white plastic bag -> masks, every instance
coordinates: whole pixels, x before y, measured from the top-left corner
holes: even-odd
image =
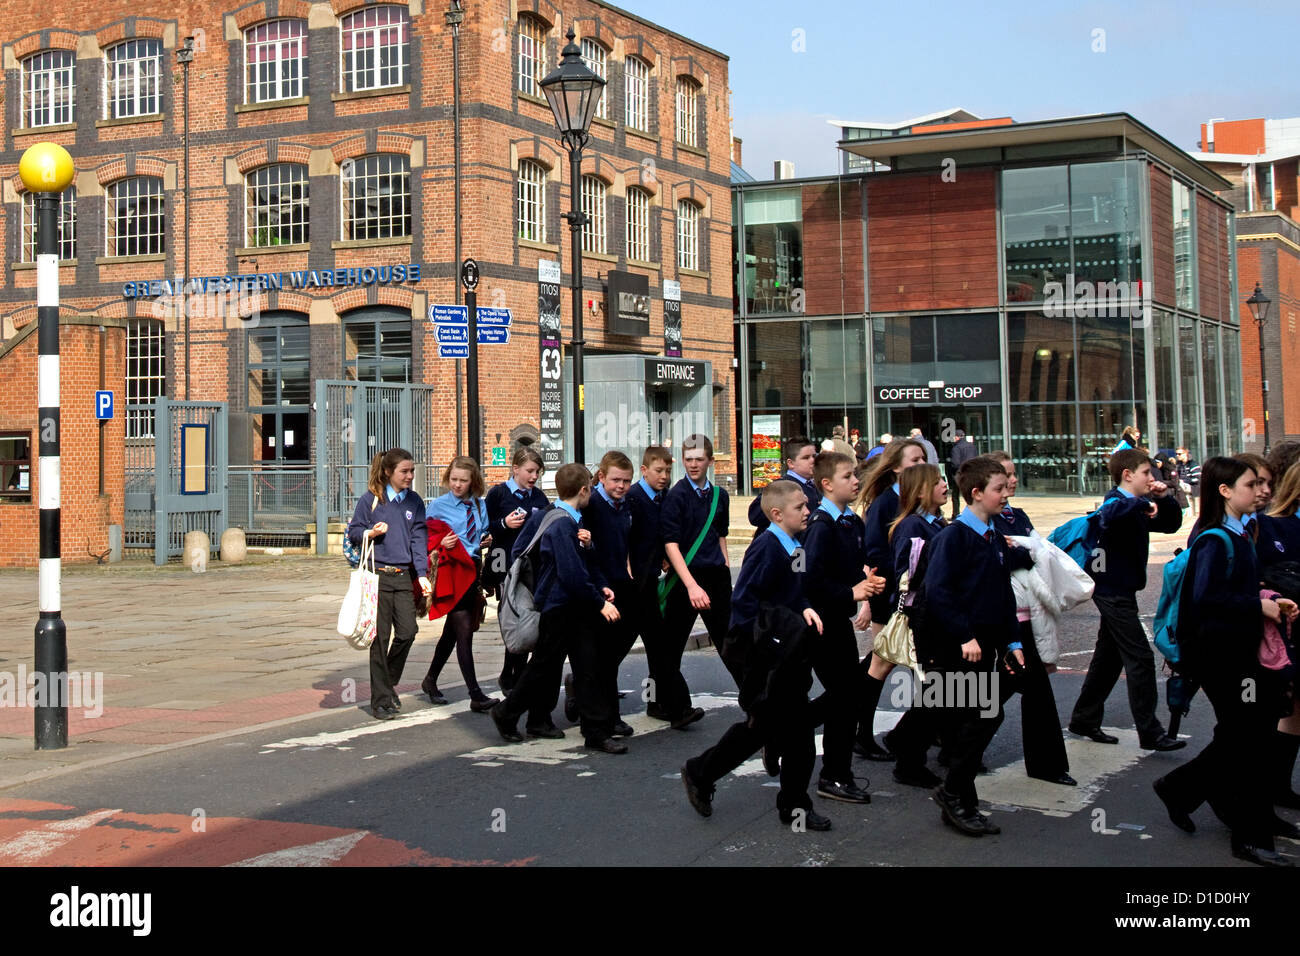
[[[363,541],[361,560],[357,569],[351,572],[348,590],[343,600],[338,617],[337,630],[351,646],[359,650],[368,650],[375,638],[377,629],[378,578],[375,568],[373,540],[367,536]]]

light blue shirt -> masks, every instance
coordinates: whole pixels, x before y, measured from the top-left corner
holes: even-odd
[[[648,498],[652,501],[661,493],[654,490],[643,477],[637,482]]]
[[[695,482],[688,478],[688,483],[699,492],[705,492],[709,490],[711,486],[706,473],[703,477],[704,481],[703,485],[696,485]]]
[[[806,479],[791,470],[788,470],[783,477],[796,481],[806,488],[811,486],[811,479]]]
[[[486,533],[488,524],[486,509],[482,499],[461,500],[452,493],[448,492],[428,504],[425,516],[443,521],[460,537],[467,550],[473,555],[479,549],[483,535]],[[472,504],[476,522],[475,534],[471,537],[468,533],[468,523],[467,504]]]
[[[788,555],[793,555],[795,551],[799,548],[799,543],[775,524],[770,524],[766,530],[774,535],[781,544]]]
[[[597,492],[611,507],[616,509],[620,508],[624,499],[619,499],[617,503],[606,491],[602,483],[597,483],[595,487]]]
[[[982,523],[974,517],[971,509],[967,508],[962,510],[957,520],[965,524],[982,537],[989,531],[994,531],[993,525],[991,520],[986,523]]]
[[[403,501],[407,493],[407,489],[398,493],[391,484],[388,484],[386,489],[387,493],[387,500],[399,503]]]
[[[1120,485],[1116,485],[1115,488],[1123,497],[1131,499],[1137,497],[1137,496],[1127,490]]]
[[[818,506],[820,510],[824,511],[837,521],[842,517],[850,513],[850,509],[846,508],[842,511],[831,501],[829,497],[823,497]]]
[[[555,507],[563,511],[571,517],[572,517],[580,528],[582,524],[582,518],[580,512],[564,501],[557,501]]]
[[[901,497],[900,488],[900,483],[896,481],[893,483],[892,488],[895,494]]]
[[[1251,523],[1256,520],[1256,514],[1253,512],[1249,512],[1242,515],[1241,523],[1244,529],[1248,528]]]
[[[522,490],[520,485],[519,485],[513,477],[507,479],[506,484],[512,494],[516,494]]]
[[[1229,514],[1225,513],[1222,523],[1223,527],[1239,535],[1246,535],[1246,521],[1234,517]]]
[[[922,515],[927,522],[931,524],[937,523],[940,519],[940,515],[932,513],[922,513]],[[991,521],[990,526],[991,528]]]

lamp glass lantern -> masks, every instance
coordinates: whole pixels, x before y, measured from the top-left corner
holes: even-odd
[[[575,31],[570,27],[566,35],[569,42],[563,50],[560,65],[538,83],[551,107],[559,132],[566,138],[581,139],[586,136],[597,110],[606,80],[587,67],[582,58],[580,49],[575,40]]]
[[[1271,299],[1263,293],[1260,283],[1257,282],[1253,294],[1245,301],[1251,311],[1253,320],[1261,325],[1266,322]]]

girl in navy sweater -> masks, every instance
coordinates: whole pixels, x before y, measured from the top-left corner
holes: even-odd
[[[485,589],[491,593],[499,587],[510,567],[513,546],[525,522],[534,512],[548,508],[550,504],[545,494],[535,486],[545,470],[540,453],[529,447],[521,447],[514,454],[511,466],[511,478],[493,487],[488,493],[485,500],[490,533],[493,541],[482,576]],[[503,692],[508,692],[517,680],[527,660],[527,654],[516,654],[506,650],[504,654],[503,668],[498,683]]]
[[[1268,514],[1259,516],[1260,531],[1257,549],[1261,569],[1286,561],[1300,561],[1300,483],[1300,464],[1293,464],[1282,476]],[[1292,809],[1300,809],[1300,795],[1293,790],[1291,782],[1295,763],[1300,749],[1300,700],[1293,705],[1292,715],[1280,719],[1273,741],[1273,758],[1270,762],[1270,787],[1274,804]]]
[[[1189,815],[1208,799],[1216,814],[1230,827],[1233,856],[1261,865],[1290,866],[1290,861],[1274,851],[1275,817],[1270,807],[1267,780],[1267,746],[1277,725],[1276,702],[1270,693],[1243,694],[1243,687],[1265,688],[1270,685],[1258,659],[1264,617],[1279,623],[1296,618],[1296,604],[1286,599],[1275,601],[1259,598],[1259,572],[1253,544],[1241,521],[1254,508],[1258,479],[1255,470],[1241,460],[1215,456],[1204,464],[1201,477],[1201,524],[1204,529],[1223,528],[1231,544],[1225,544],[1220,535],[1201,532],[1192,543],[1179,616],[1180,670],[1203,687],[1217,718],[1213,739],[1196,757],[1154,782],[1154,787],[1175,825],[1189,833],[1196,829]]]
[[[893,577],[888,529],[897,516],[899,507],[899,478],[904,471],[927,460],[924,448],[918,441],[907,439],[892,442],[873,461],[864,479],[858,502],[865,524],[864,540],[868,565],[887,579],[885,591],[870,598],[871,628],[873,636],[883,628],[892,611],[889,595],[896,593],[897,584]],[[869,759],[887,761],[894,758],[875,743],[873,736],[873,717],[884,682],[892,665],[872,653],[862,663],[865,686],[854,753]]]

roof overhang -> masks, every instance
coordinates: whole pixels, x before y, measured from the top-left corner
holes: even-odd
[[[869,121],[859,122],[830,119],[827,123],[843,128],[856,128],[892,130],[930,123],[943,119],[949,119],[953,121],[974,121],[982,118],[961,108],[951,108],[922,116],[895,122],[883,122]]]
[[[944,151],[1003,147],[1120,136],[1136,150],[1146,151],[1210,191],[1229,189],[1233,184],[1175,145],[1126,113],[1114,113],[951,131],[939,131],[870,140],[842,140],[837,144],[843,151],[890,165],[894,157]]]

